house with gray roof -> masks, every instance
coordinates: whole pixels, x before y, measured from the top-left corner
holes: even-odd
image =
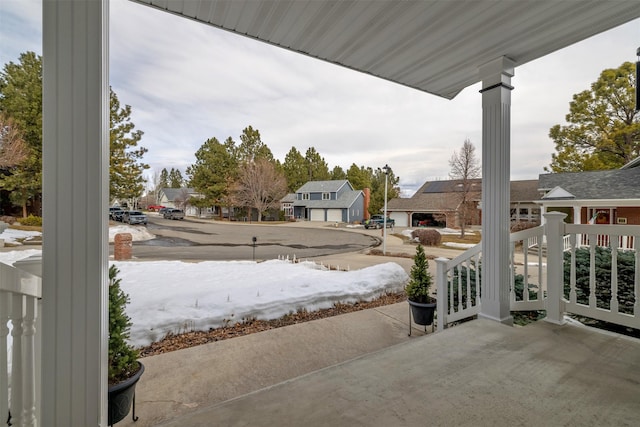
[[[364,203],[364,193],[360,190],[355,190],[347,180],[331,180],[327,181],[309,181],[296,191],[294,200],[292,204],[294,219],[316,221],[354,223],[362,222],[365,214]]]
[[[390,217],[395,220],[396,226],[405,227],[412,227],[425,226],[459,228],[459,214],[463,184],[462,180],[441,180],[439,181],[427,181],[409,198],[397,198],[389,200],[387,209]],[[540,198],[537,180],[510,181],[510,205],[512,222],[529,222],[535,224],[540,224],[540,206],[534,202]],[[469,188],[467,198],[467,225],[481,225],[482,219],[481,199],[482,193],[482,179],[471,179],[469,183]]]
[[[186,216],[198,216],[201,214],[199,209],[189,204],[189,199],[202,197],[202,195],[193,188],[162,188],[158,194],[158,204],[166,207],[183,209]]]
[[[578,224],[594,223],[599,224],[627,224],[640,225],[640,157],[619,169],[602,171],[592,171],[569,173],[543,174],[539,175],[539,189],[545,194],[538,202],[541,206],[543,213],[551,211],[559,211],[567,214],[566,222]]]

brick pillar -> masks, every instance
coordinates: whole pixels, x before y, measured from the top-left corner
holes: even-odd
[[[127,260],[131,259],[132,255],[132,233],[117,233],[114,238],[114,258],[116,261]]]
[[[364,196],[363,219],[367,221],[370,217],[369,211],[368,211],[370,203],[370,189],[368,188],[364,188],[363,190]]]

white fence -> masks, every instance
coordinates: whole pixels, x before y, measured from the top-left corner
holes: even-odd
[[[636,243],[640,237],[640,226],[622,225],[587,225],[565,224],[558,218],[550,218],[546,227],[541,226],[511,234],[510,281],[510,306],[512,311],[547,310],[547,317],[553,321],[561,321],[565,312],[640,329],[640,251],[636,251]],[[481,293],[481,244],[452,259],[438,258],[436,275],[438,306],[438,330],[444,329],[447,324],[477,315],[480,311]],[[560,230],[552,235],[544,230]],[[585,262],[588,253],[589,263]]]
[[[41,261],[40,256],[17,262],[12,266],[0,262],[0,421],[9,420],[7,424],[17,427],[38,425],[39,411],[39,398],[41,366],[40,302],[41,294]]]

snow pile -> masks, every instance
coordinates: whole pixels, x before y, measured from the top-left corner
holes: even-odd
[[[400,292],[408,278],[403,268],[395,263],[388,263],[353,271],[328,271],[311,262],[293,264],[286,261],[274,260],[260,263],[249,261],[188,263],[177,261],[143,262],[114,262],[119,270],[123,290],[130,295],[130,301],[127,311],[132,320],[131,341],[137,346],[143,346],[163,338],[168,332],[177,333],[187,330],[205,330],[253,318],[262,319],[274,319],[303,308],[311,311],[332,306],[334,302],[352,302],[372,299],[386,292]]]

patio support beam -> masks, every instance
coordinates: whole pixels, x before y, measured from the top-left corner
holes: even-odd
[[[511,90],[510,80],[514,73],[514,63],[508,57],[501,57],[480,67],[479,71],[482,82],[483,133],[482,150],[482,288],[480,317],[491,319],[506,324],[513,324],[513,319],[510,313],[509,286],[509,261],[510,247],[509,243],[510,223],[510,124]]]
[[[107,232],[109,121],[108,48],[108,0],[86,1],[43,1],[43,256],[43,331],[42,426],[54,427],[83,426],[106,426],[107,354],[107,281],[108,243]]]

